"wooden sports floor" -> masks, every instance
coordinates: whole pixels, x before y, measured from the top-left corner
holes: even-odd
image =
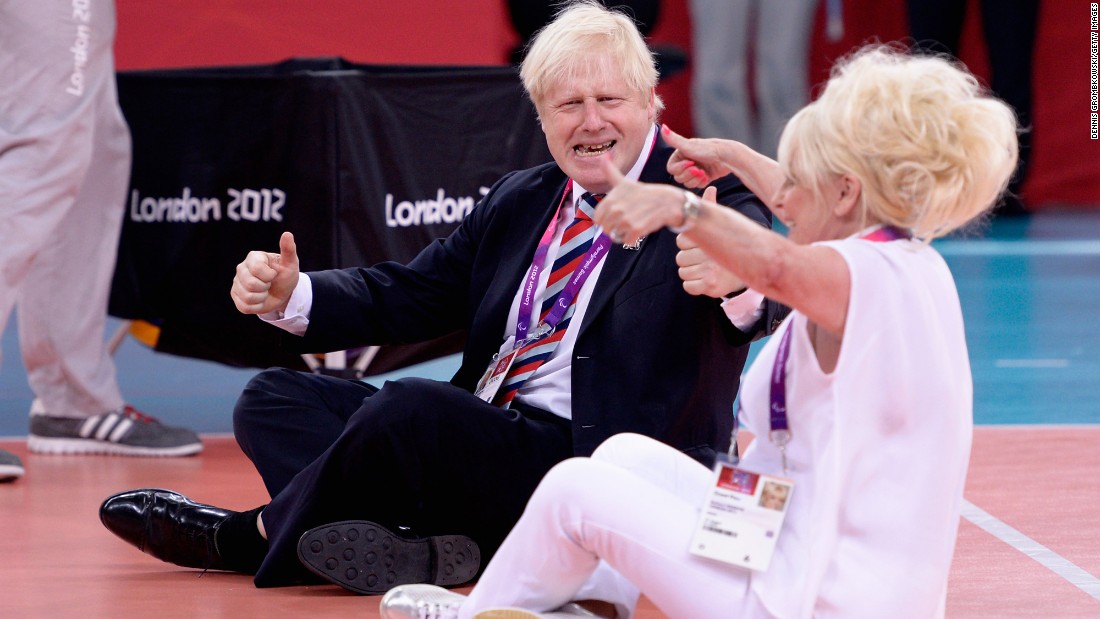
[[[1051,214],[999,221],[973,237],[937,243],[957,278],[965,313],[975,385],[975,439],[947,604],[948,618],[1100,617],[1100,390],[1100,214]],[[377,597],[354,596],[332,585],[256,590],[247,576],[182,569],[152,559],[115,539],[98,521],[97,509],[104,497],[121,490],[148,486],[172,488],[198,500],[232,508],[248,509],[267,501],[261,482],[228,433],[231,402],[251,372],[157,354],[129,341],[117,354],[121,385],[133,404],[172,423],[191,425],[204,433],[206,452],[194,458],[150,459],[27,455],[24,442],[30,397],[21,370],[12,324],[3,337],[4,366],[0,376],[0,437],[0,446],[24,456],[28,476],[0,489],[0,617],[231,617],[378,616]],[[454,366],[443,360],[407,370],[412,373],[443,376]],[[637,617],[645,619],[665,617],[644,599]]]

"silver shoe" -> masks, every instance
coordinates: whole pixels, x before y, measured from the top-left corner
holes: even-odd
[[[380,619],[457,619],[459,610],[466,597],[438,586],[425,584],[407,584],[390,589],[383,597],[380,604]]]

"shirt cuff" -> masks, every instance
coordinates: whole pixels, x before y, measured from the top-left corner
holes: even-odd
[[[764,313],[764,303],[765,295],[750,288],[733,297],[726,298],[722,301],[721,306],[727,317],[733,325],[742,331],[746,331],[755,325]]]
[[[306,273],[300,273],[298,282],[289,300],[285,311],[278,310],[259,315],[260,319],[297,336],[304,335],[309,325],[309,317],[312,305],[312,287],[311,280]]]

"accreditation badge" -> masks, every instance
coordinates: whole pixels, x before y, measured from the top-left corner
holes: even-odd
[[[477,397],[491,404],[497,392],[507,376],[509,370],[520,348],[513,348],[508,353],[495,355],[488,368],[479,381],[474,393]]]
[[[770,563],[782,526],[793,490],[793,480],[752,472],[720,460],[716,465],[715,481],[704,504],[689,550],[697,555],[759,571],[765,571]]]

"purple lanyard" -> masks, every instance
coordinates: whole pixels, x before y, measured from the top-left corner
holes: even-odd
[[[602,233],[594,241],[556,299],[552,308],[545,318],[539,323],[539,328],[530,339],[538,339],[553,331],[564,316],[575,297],[595,268],[607,253],[611,243],[607,235]],[[560,218],[560,213],[567,197],[571,197],[573,181],[570,179],[552,221],[542,236],[526,278],[520,301],[514,348],[518,348],[529,341],[527,334],[536,301],[534,293]]]
[[[539,324],[535,334],[528,339],[528,330],[535,303],[534,293],[556,229],[561,210],[567,198],[571,198],[573,182],[570,178],[553,219],[544,233],[537,248],[521,294],[514,347],[518,348],[526,342],[543,337],[553,331],[594,269],[607,254],[611,243],[608,236],[602,233],[595,239],[571,277],[565,288],[560,292],[553,307],[547,315]],[[649,146],[649,156],[656,145],[659,131],[655,131]]]
[[[866,240],[874,242],[887,242],[902,239],[909,239],[913,235],[908,231],[895,226],[884,225],[872,230],[859,237],[862,240]]]
[[[789,324],[782,334],[777,350],[770,381],[770,403],[769,416],[770,426],[769,439],[780,448],[784,471],[786,472],[785,448],[791,438],[788,421],[786,397],[786,368],[790,353],[790,343],[793,326]],[[895,226],[881,226],[859,237],[860,239],[875,242],[887,242],[895,240],[912,238],[910,233]],[[736,439],[734,434],[730,450],[730,457],[736,459]],[[735,414],[734,433],[736,433],[739,414]]]

